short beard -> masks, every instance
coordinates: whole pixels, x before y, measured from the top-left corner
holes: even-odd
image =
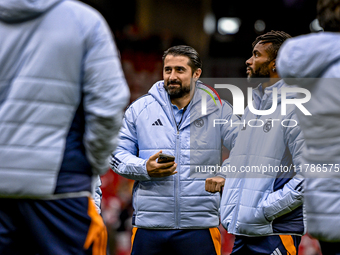
[[[166,90],[169,95],[171,99],[184,97],[185,96],[190,93],[191,89],[190,90],[191,85],[188,89],[188,87],[183,87],[181,82],[169,82],[171,83],[166,83],[166,85],[164,85],[164,89]],[[170,85],[172,84],[176,84],[181,85],[177,88],[169,88],[169,84]]]
[[[251,83],[263,83],[269,81],[270,77],[270,72],[268,66],[271,61],[269,61],[265,63],[259,68],[254,73],[254,70],[252,68],[248,67],[250,69],[250,73],[247,78],[248,82]]]

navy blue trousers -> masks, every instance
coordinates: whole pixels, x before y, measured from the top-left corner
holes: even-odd
[[[158,230],[134,228],[132,238],[132,247],[131,254],[134,255],[175,255],[221,255],[221,237],[218,228],[201,229],[166,230]]]
[[[254,254],[259,255],[288,255],[286,254],[294,255],[298,255],[298,247],[301,241],[301,237],[293,235],[271,235],[273,236],[256,237],[252,237],[236,236],[235,239],[233,250],[231,254],[234,255],[250,255]]]
[[[72,198],[52,200],[10,199],[0,199],[0,254],[3,255],[70,255],[106,255],[107,237],[106,229],[101,217],[96,211],[93,201],[88,197],[81,197],[79,198]]]

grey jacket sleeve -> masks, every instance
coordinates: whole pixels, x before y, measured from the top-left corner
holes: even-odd
[[[298,172],[290,181],[285,184],[283,188],[276,191],[268,195],[267,199],[264,202],[264,214],[269,221],[275,220],[274,219],[292,211],[303,203],[303,184],[304,180],[301,174]],[[304,146],[304,139],[299,124],[294,127],[289,127],[285,128],[284,134],[286,143],[292,156],[294,166],[296,167],[291,169],[292,172],[299,169],[301,162],[301,156],[302,150]],[[292,115],[287,117],[287,119],[292,119],[298,122],[298,121],[294,112]],[[293,120],[292,123],[286,123],[287,126],[293,126],[295,122]]]
[[[120,132],[119,137],[119,145],[116,150],[111,157],[110,165],[113,171],[122,176],[129,179],[138,180],[142,181],[151,180],[151,178],[148,174],[146,168],[146,164],[147,160],[137,157],[138,153],[138,149],[137,132],[135,124],[136,120],[136,116],[133,107],[129,107],[125,114],[123,121],[123,125]]]
[[[84,57],[83,68],[83,100],[85,115],[85,130],[84,141],[87,157],[92,166],[93,174],[102,175],[109,169],[109,156],[115,148],[117,144],[117,137],[121,124],[123,108],[127,105],[129,97],[129,92],[121,66],[119,54],[113,40],[106,23],[103,19],[98,19],[97,23],[90,29],[86,36],[86,53]]]

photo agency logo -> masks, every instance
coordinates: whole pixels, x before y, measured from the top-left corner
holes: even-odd
[[[312,115],[303,104],[311,100],[311,93],[307,89],[296,87],[283,87],[280,92],[281,100],[281,111],[280,113],[282,116],[287,115],[287,105],[294,105],[305,115]],[[220,101],[222,106],[222,103],[219,95],[215,89],[228,89],[231,93],[233,101],[233,114],[240,115],[244,115],[245,105],[244,106],[245,98],[241,88],[231,84],[215,84],[213,88],[205,84],[204,85],[210,88],[210,90],[214,92]],[[256,109],[253,104],[253,87],[247,87],[247,104],[249,111],[255,115],[260,116],[273,114],[277,110],[278,104],[278,93],[277,88],[272,88],[272,103],[271,108],[263,110]],[[235,123],[228,123],[231,125],[240,125],[254,127],[265,127],[265,132],[267,132],[271,129],[268,126],[269,124],[273,126],[275,121],[281,121],[281,125],[285,127],[293,127],[299,124],[293,119],[282,119],[284,120],[270,118],[263,120],[259,118],[255,119],[241,122]],[[202,94],[202,115],[205,115],[207,111],[207,94],[213,99],[216,106],[217,104],[213,95],[207,90],[200,88],[206,92],[206,94]],[[221,119],[214,119],[213,126],[227,124],[229,120]],[[292,93],[299,93],[304,95],[304,97],[298,98],[290,98],[286,96]]]
[[[207,113],[207,95],[209,95],[212,99],[214,102],[216,106],[218,106],[216,101],[215,98],[211,92],[206,89],[198,87],[198,88],[202,90],[207,93],[202,93],[201,104],[201,111],[202,115],[206,115]],[[217,97],[219,101],[221,106],[222,106],[222,102],[220,97],[216,90],[210,86],[205,84],[201,84],[203,85],[210,89]]]

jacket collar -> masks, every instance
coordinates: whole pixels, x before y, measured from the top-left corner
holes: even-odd
[[[281,102],[281,94],[282,88],[286,88],[288,87],[287,83],[286,85],[282,79],[269,87],[265,88],[264,92],[261,84],[252,91],[253,101],[254,107],[257,109],[266,110],[271,108],[273,100],[273,91],[277,90],[277,103],[280,104]],[[297,94],[293,93],[287,93],[286,96],[288,98],[295,98]]]
[[[212,113],[216,111],[222,107],[216,94],[201,82],[197,80],[195,87],[194,95],[190,102],[187,110],[189,113],[182,123],[180,128],[183,128],[190,124],[196,120]],[[155,83],[151,88],[149,92],[160,104],[167,115],[169,119],[173,119],[172,108],[170,99],[168,94],[164,88],[164,81],[162,80]],[[205,96],[207,104],[206,110],[206,114],[202,114],[202,99]]]

